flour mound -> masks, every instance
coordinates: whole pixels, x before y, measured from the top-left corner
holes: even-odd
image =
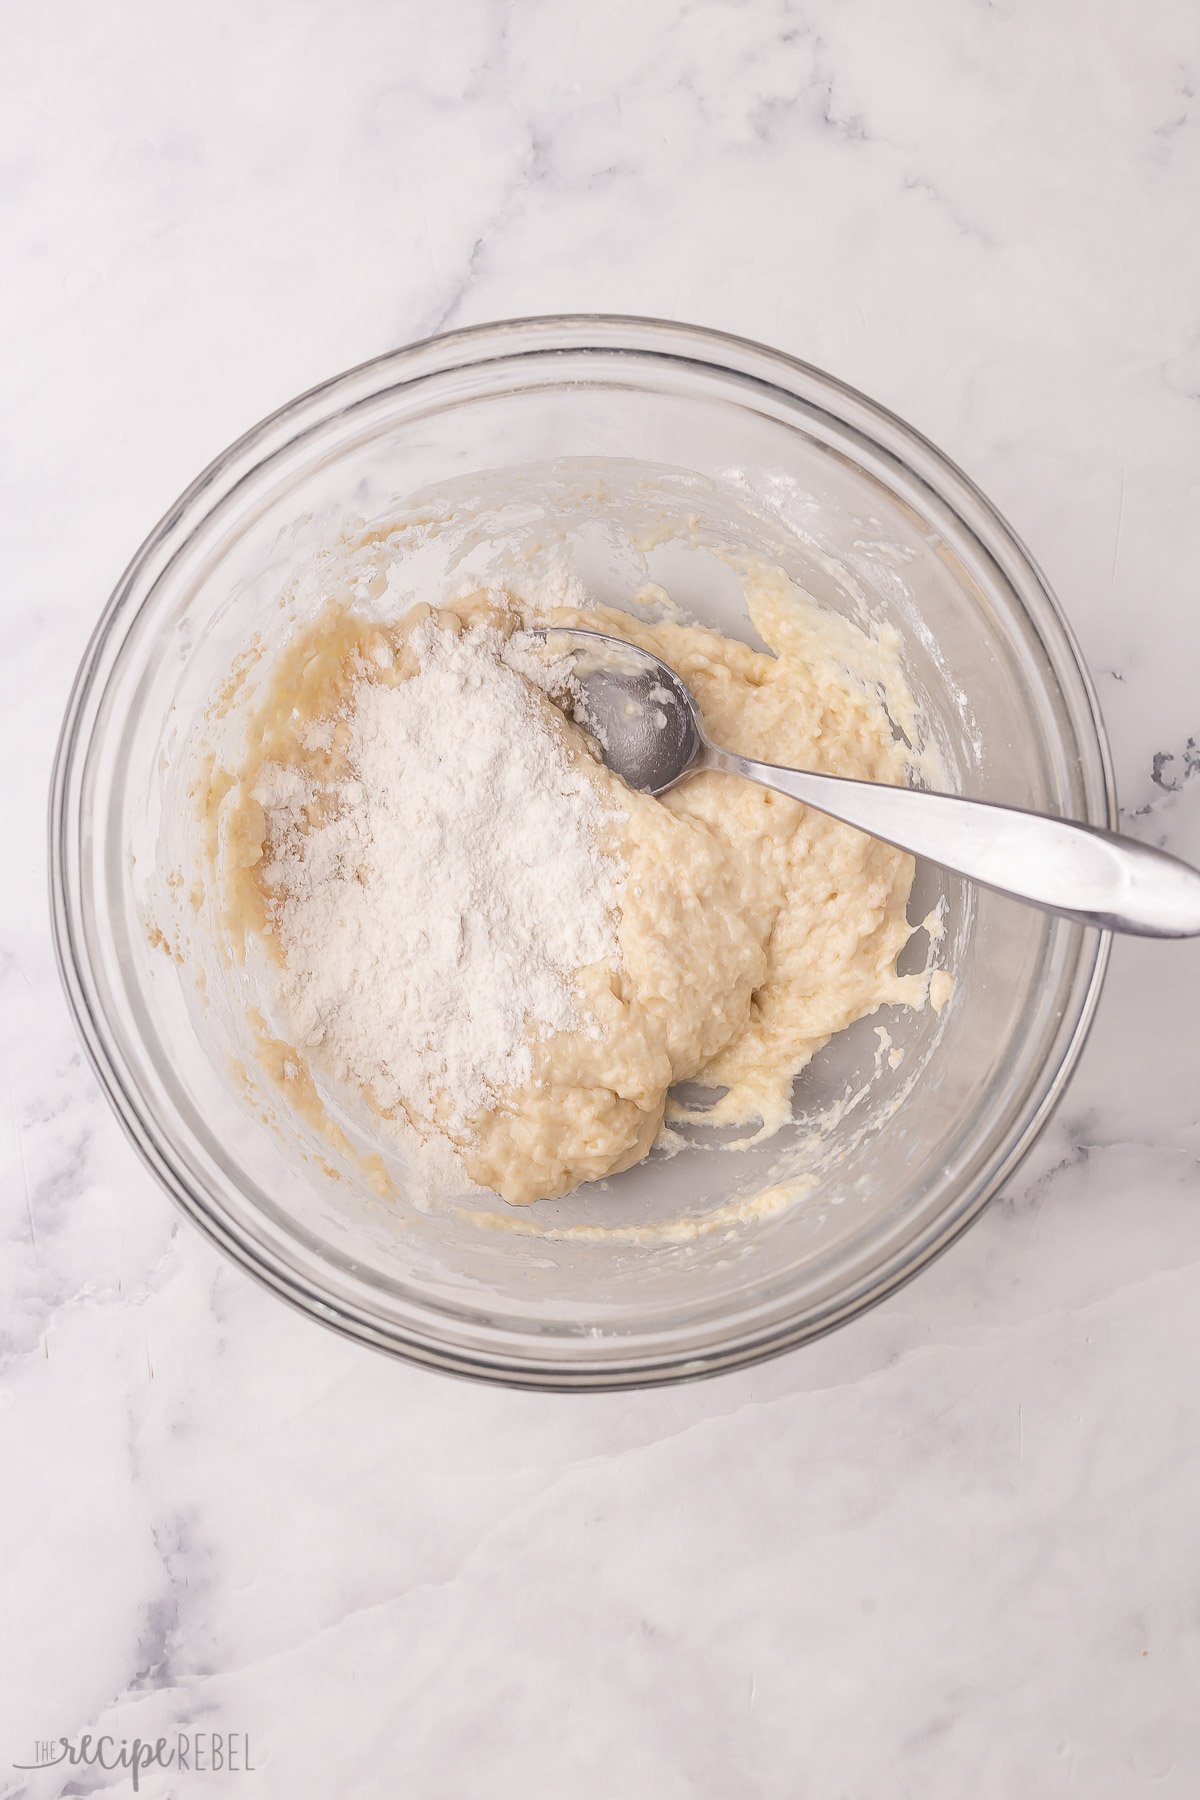
[[[336,1076],[367,1089],[380,1108],[459,1128],[533,1075],[532,1041],[583,1027],[575,977],[587,965],[616,958],[617,865],[601,846],[608,813],[594,782],[573,762],[543,694],[509,660],[501,634],[483,626],[455,635],[427,621],[409,638],[420,667],[398,686],[362,678],[355,686],[348,709],[350,775],[335,788],[332,815],[313,825],[304,811],[315,798],[305,775],[277,764],[261,769],[254,794],[268,815],[275,860],[265,873],[279,899],[274,923],[284,960],[279,996],[298,1044],[317,1048]]]

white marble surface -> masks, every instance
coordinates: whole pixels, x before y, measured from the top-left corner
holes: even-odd
[[[9,0],[0,19],[0,503],[5,561],[0,618],[4,878],[0,883],[0,1794],[18,1794],[38,1738],[102,1729],[146,1738],[187,1723],[250,1734],[255,1775],[143,1776],[142,1793],[683,1800],[1195,1796],[1200,1787],[1200,946],[1119,945],[1092,1044],[1043,1145],[976,1229],[917,1284],[833,1339],[756,1371],[673,1392],[576,1400],[494,1392],[392,1365],[293,1316],[182,1224],[126,1146],[81,1058],[53,970],[44,906],[43,798],[60,709],[83,641],[125,558],[195,470],[253,419],[330,372],[448,323],[575,307],[677,315],[765,338],[829,368],[909,417],[972,471],[1032,544],[1076,625],[1102,690],[1130,829],[1200,859],[1200,17],[1193,1],[884,0],[576,6],[551,0],[212,0]],[[129,1780],[59,1770],[28,1778],[30,1795],[130,1790]]]

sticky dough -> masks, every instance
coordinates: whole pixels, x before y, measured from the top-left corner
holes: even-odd
[[[625,868],[618,926],[620,965],[596,964],[578,974],[586,1028],[533,1044],[533,1078],[453,1134],[470,1178],[519,1205],[630,1167],[648,1152],[661,1128],[671,1085],[688,1079],[720,1094],[703,1115],[710,1123],[746,1125],[745,1143],[770,1135],[790,1118],[792,1081],[833,1034],[885,1004],[923,1005],[927,980],[897,974],[897,959],[910,934],[905,911],[913,876],[913,859],[788,799],[732,776],[705,772],[658,800],[630,792],[593,757],[569,724],[574,748],[616,816],[611,847]],[[787,583],[766,571],[747,588],[751,618],[769,654],[706,629],[669,622],[646,625],[617,610],[554,610],[541,618],[612,633],[660,655],[689,683],[713,739],[751,757],[897,784],[905,779],[905,756],[876,687],[848,673],[847,642],[878,658],[879,648],[841,620],[831,642],[816,611],[797,606]],[[387,663],[390,680],[405,675],[404,637],[418,613],[391,627],[368,621],[333,602],[286,650],[250,726],[246,759],[233,777],[220,770],[211,790],[212,839],[223,871],[225,919],[235,950],[251,934],[272,954],[269,824],[251,792],[264,762],[292,762],[319,783],[338,771],[338,717],[354,681]],[[448,629],[483,618],[509,631],[524,622],[521,607],[478,594],[441,612]]]

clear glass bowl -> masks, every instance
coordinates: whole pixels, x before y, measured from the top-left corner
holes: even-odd
[[[778,1143],[745,1157],[698,1144],[572,1199],[534,1208],[533,1237],[466,1218],[453,1207],[423,1213],[315,1160],[294,1121],[271,1121],[230,1071],[245,1029],[234,987],[197,1006],[193,980],[147,941],[184,814],[178,771],[190,722],[252,630],[278,628],[278,598],[348,508],[366,515],[438,483],[477,497],[482,531],[519,526],[523,506],[560,507],[594,592],[623,604],[646,577],[662,581],[704,621],[747,633],[728,571],[677,543],[631,549],[641,504],[691,505],[705,542],[729,535],[785,568],[829,609],[900,630],[907,672],[951,783],[972,794],[1112,826],[1116,799],[1096,698],[1067,625],[1030,556],[982,494],[928,442],[870,401],[817,370],[755,344],[699,329],[637,319],[570,317],[519,321],[448,334],[363,365],[296,400],[246,434],[199,477],[145,542],[113,594],[86,654],[66,714],[51,796],[52,918],[66,991],[100,1082],[142,1156],[178,1204],[243,1266],[308,1313],[358,1339],[439,1368],[515,1384],[579,1389],[665,1381],[744,1364],[815,1336],[871,1305],[921,1268],[971,1222],[1028,1149],[1068,1080],[1098,996],[1109,940],[922,868],[917,911],[944,894],[955,992],[946,1014],[889,1012],[885,1025],[905,1058],[894,1076],[868,1020],[835,1040],[798,1082],[792,1160],[812,1147],[814,1190],[789,1208],[728,1223],[729,1198],[767,1180]],[[668,1221],[714,1219],[724,1225],[688,1238]]]

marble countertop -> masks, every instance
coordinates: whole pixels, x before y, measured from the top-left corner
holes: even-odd
[[[678,316],[762,338],[828,368],[910,419],[971,471],[1029,542],[1072,618],[1100,687],[1129,830],[1200,860],[1200,16],[1191,2],[890,0],[655,0],[585,8],[539,0],[254,0],[183,9],[152,0],[18,2],[4,11],[0,88],[0,502],[7,567],[0,613],[4,879],[0,884],[0,1696],[0,1795],[131,1792],[128,1770],[20,1769],[47,1739],[211,1731],[246,1735],[255,1773],[143,1773],[141,1793],[698,1800],[1194,1796],[1200,1784],[1200,945],[1118,944],[1090,1048],[1042,1144],[972,1233],[917,1282],[836,1336],[757,1370],[674,1391],[571,1399],[490,1391],[395,1365],[295,1317],[185,1226],[132,1154],[81,1055],[54,972],[44,902],[44,796],[61,707],[87,634],[124,561],[194,472],[259,415],[336,370],[441,327],[518,313],[596,309]]]

